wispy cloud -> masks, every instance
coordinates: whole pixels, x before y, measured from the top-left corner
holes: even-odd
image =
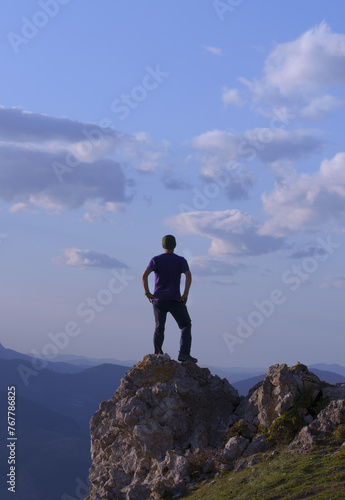
[[[166,140],[157,145],[147,134],[122,134],[110,128],[105,128],[94,123],[84,123],[25,111],[21,109],[0,107],[0,198],[11,204],[10,211],[41,209],[51,211],[69,210],[83,207],[91,203],[97,204],[98,210],[113,213],[122,209],[131,201],[135,184],[130,171],[151,173],[158,170],[164,163],[163,159],[168,147]],[[89,218],[95,219],[94,214],[89,214]]]
[[[242,211],[233,209],[234,210],[217,211],[189,212],[177,215],[167,220],[166,223],[174,227],[183,234],[198,234],[211,239],[211,245],[209,251],[209,255],[220,257],[224,256],[259,255],[282,249],[287,247],[286,243],[284,238],[267,235],[260,235],[260,224],[254,217]]]
[[[329,289],[341,291],[345,291],[345,275],[339,275],[328,275],[326,278],[326,282],[321,285],[320,286],[321,289]]]
[[[297,172],[278,182],[270,193],[262,195],[263,209],[271,218],[266,222],[261,230],[261,234],[283,236],[300,231],[312,231],[319,230],[324,223],[345,223],[345,152],[336,154],[331,160],[323,160],[318,171],[311,174],[298,174]]]
[[[328,93],[336,85],[345,85],[345,35],[340,33],[334,33],[326,22],[322,23],[310,29],[294,40],[278,44],[270,53],[266,59],[261,79],[251,80],[242,77],[238,80],[247,88],[255,106],[265,104],[272,108],[272,106],[286,106],[297,115],[314,121],[338,106],[345,104]]]
[[[57,265],[64,265],[69,266],[78,267],[82,269],[89,268],[107,269],[120,268],[128,268],[128,266],[115,258],[105,254],[86,249],[79,249],[74,247],[74,248],[65,249],[62,254],[63,255],[53,259],[53,263]]]
[[[239,90],[235,88],[231,88],[223,87],[222,90],[222,102],[226,105],[232,104],[240,107],[244,105],[246,102],[241,96]]]
[[[203,49],[208,52],[212,53],[214,55],[221,56],[222,54],[222,49],[218,47],[206,45],[203,45]]]

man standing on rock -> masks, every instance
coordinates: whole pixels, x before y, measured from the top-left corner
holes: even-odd
[[[190,355],[191,343],[191,320],[186,306],[188,295],[192,280],[191,273],[187,262],[185,258],[174,254],[176,243],[175,237],[171,235],[165,235],[162,240],[162,245],[165,252],[152,258],[142,276],[142,280],[146,296],[151,303],[152,301],[155,321],[154,342],[155,354],[163,354],[162,347],[164,339],[164,333],[167,313],[170,312],[176,321],[181,330],[180,349],[178,361],[191,361],[197,364],[197,359]],[[155,271],[155,283],[154,294],[151,295],[148,284],[148,276]],[[180,279],[183,272],[186,278],[184,292],[181,297],[180,288]]]

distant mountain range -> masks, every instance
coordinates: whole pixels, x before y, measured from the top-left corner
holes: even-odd
[[[136,361],[121,362],[114,359],[97,359],[71,355],[60,355],[44,369],[39,371],[35,369],[37,360],[29,355],[7,349],[0,343],[0,438],[2,443],[7,443],[7,420],[2,416],[7,415],[7,387],[15,385],[16,389],[16,424],[18,443],[16,500],[61,500],[64,494],[66,498],[76,498],[76,490],[82,484],[86,485],[88,480],[88,469],[91,464],[90,449],[89,421],[101,402],[110,398],[119,386],[121,380],[126,372]],[[263,368],[224,368],[210,367],[211,372],[227,379],[242,395],[246,395],[253,386],[264,379],[267,369]],[[330,383],[345,382],[345,367],[339,365],[316,364],[308,367],[321,379]],[[5,478],[8,471],[6,446],[0,446],[0,477]],[[3,480],[0,489],[0,498],[11,498]]]
[[[75,498],[75,492],[80,482],[86,485],[88,478],[88,469],[91,464],[90,457],[90,443],[89,420],[98,408],[101,401],[109,399],[114,393],[129,367],[112,364],[104,364],[88,367],[61,362],[51,363],[44,370],[38,371],[33,369],[33,357],[0,346],[0,410],[2,417],[0,421],[0,437],[2,444],[7,442],[7,395],[8,386],[16,386],[17,471],[16,500],[60,500],[64,494],[69,498]],[[0,446],[0,477],[5,478],[10,469],[7,463],[8,452],[6,446]],[[6,483],[2,480],[0,490],[0,498],[10,498]],[[21,373],[30,374],[22,377]]]
[[[106,358],[100,359],[84,357],[84,356],[71,355],[65,354],[67,355],[58,354],[53,361],[48,362],[47,368],[56,371],[64,373],[73,373],[84,370],[86,368],[103,364],[112,364],[130,367],[134,365],[138,360],[131,360],[121,361],[111,358]],[[20,353],[14,350],[5,348],[0,342],[0,359],[24,359],[22,360],[32,361],[33,356],[29,354]],[[47,363],[44,356],[37,356],[38,359],[43,359]]]

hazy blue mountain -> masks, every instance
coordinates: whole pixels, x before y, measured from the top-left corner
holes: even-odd
[[[17,397],[18,461],[17,500],[60,500],[63,494],[78,498],[75,489],[87,483],[90,453],[89,421],[101,402],[110,398],[118,387],[125,373],[133,363],[129,362],[127,367],[114,359],[107,359],[107,364],[90,357],[67,355],[60,355],[44,369],[36,371],[37,361],[29,355],[17,352],[0,344],[0,415],[7,415],[7,387],[15,385]],[[266,368],[224,368],[210,367],[211,372],[228,379],[241,395],[246,395],[250,389],[265,377]],[[308,367],[321,379],[330,383],[345,382],[345,368],[339,365],[318,364]],[[0,476],[5,478],[8,471],[6,447],[2,446],[0,450]],[[7,421],[3,417],[0,421],[0,439],[6,443],[7,433]],[[6,487],[0,493],[0,498],[7,498]]]
[[[341,375],[345,377],[345,367],[338,364],[333,364],[317,363],[319,364],[314,364],[309,366],[309,368],[312,372],[314,369],[318,369],[324,371],[336,373]]]
[[[7,387],[15,385],[16,390],[18,453],[18,491],[14,497],[18,500],[60,500],[64,493],[72,498],[78,498],[75,493],[77,487],[87,482],[90,463],[90,445],[89,420],[98,408],[101,401],[110,399],[118,387],[128,367],[108,364],[91,367],[77,373],[59,373],[46,368],[27,378],[28,383],[26,386],[19,370],[34,370],[30,359],[21,359],[0,359],[0,415],[7,415]],[[7,447],[0,447],[0,477],[6,477],[8,467],[6,459]],[[7,423],[4,417],[0,422],[0,439],[6,443],[7,433]],[[0,491],[0,498],[8,498],[3,494],[5,490]]]
[[[260,382],[264,380],[265,376],[265,372],[264,374],[258,375],[254,377],[251,377],[247,379],[231,383],[238,391],[240,395],[245,396],[247,395],[250,389]]]
[[[237,382],[259,376],[268,371],[264,368],[255,368],[251,369],[241,368],[233,369],[235,370],[213,367],[209,367],[212,374],[216,374],[222,378],[226,378],[233,386],[235,382]]]
[[[53,364],[60,363],[65,363],[72,364],[78,366],[89,367],[98,365],[103,364],[114,364],[131,367],[139,360],[129,360],[121,361],[114,358],[91,358],[83,356],[66,354],[57,354],[52,362]]]
[[[93,366],[91,363],[85,366],[82,366],[75,364],[58,361],[56,362],[48,362],[47,367],[52,370],[63,373],[75,373],[83,370],[88,367]],[[16,360],[25,360],[31,362],[35,358],[32,356],[26,354],[20,353],[14,350],[6,348],[0,343],[0,359],[11,360],[15,359]]]
[[[16,426],[17,430],[16,453],[16,493],[12,496],[18,500],[60,500],[63,493],[71,494],[72,498],[76,487],[75,480],[78,476],[85,480],[90,463],[90,438],[88,429],[82,430],[80,425],[73,419],[53,411],[25,398],[21,392],[17,390]],[[0,476],[5,479],[9,467],[7,463],[8,452],[6,446],[0,446]],[[0,409],[1,415],[7,415],[7,392],[0,391]],[[6,419],[2,417],[0,425],[1,442],[7,443],[7,424]],[[1,480],[0,499],[11,498],[5,484]]]
[[[81,372],[70,374],[55,372],[47,368],[39,372],[33,371],[32,364],[25,360],[0,360],[0,390],[6,391],[8,385],[15,385],[19,394],[53,411],[72,417],[84,427],[88,429],[88,422],[102,400],[109,399],[117,388],[128,367],[113,365],[102,365],[86,369]],[[20,372],[29,374],[26,379],[21,376]],[[26,386],[25,380],[28,382]]]
[[[23,359],[30,360],[32,357],[26,354],[20,353],[14,350],[5,348],[0,342],[0,359]]]
[[[314,368],[309,367],[309,370],[319,377],[321,381],[325,381],[331,384],[341,383],[345,383],[345,376],[329,371],[321,370]]]

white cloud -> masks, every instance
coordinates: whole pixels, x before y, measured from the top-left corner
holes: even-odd
[[[323,139],[318,131],[306,129],[301,129],[290,131],[279,128],[266,128],[248,129],[241,135],[237,135],[232,132],[217,129],[205,132],[193,138],[190,144],[196,152],[196,157],[201,165],[200,173],[208,181],[215,179],[219,176],[227,177],[227,185],[224,190],[230,200],[238,200],[248,198],[249,189],[255,184],[254,174],[243,164],[258,159],[266,164],[270,163],[277,164],[278,161],[302,159],[319,150],[323,144]]]
[[[216,155],[224,161],[228,161],[235,160],[238,155],[239,138],[231,132],[216,129],[214,130],[208,131],[197,136],[192,139],[191,144],[194,149],[204,151],[211,155]]]
[[[162,167],[168,146],[166,140],[156,145],[146,133],[140,133],[132,135],[123,134],[96,124],[76,122],[66,118],[57,118],[30,112],[15,108],[0,107],[0,197],[12,205],[11,212],[36,208],[50,210],[76,209],[90,202],[97,203],[99,211],[118,212],[132,199],[127,190],[134,185],[134,181],[126,177],[123,166],[125,161],[126,170],[152,172]],[[88,220],[95,220],[95,216],[89,213]]]
[[[259,232],[263,235],[284,236],[288,234],[300,231],[318,231],[323,223],[345,223],[345,153],[339,153],[331,159],[322,161],[319,171],[311,174],[297,174],[296,172],[277,183],[271,193],[262,195],[263,207],[265,212],[271,217]]]
[[[304,158],[310,154],[319,150],[322,146],[323,142],[318,131],[306,129],[299,129],[290,131],[278,128],[274,129],[268,127],[264,128],[257,128],[245,131],[243,139],[240,145],[240,153],[249,159],[257,157],[264,162],[275,162],[279,160],[295,160]]]
[[[222,54],[222,49],[218,47],[213,46],[209,46],[205,45],[202,47],[207,51],[213,54],[214,55],[221,56]]]
[[[223,86],[222,91],[222,100],[225,105],[233,104],[240,107],[244,105],[245,104],[245,100],[243,100],[238,89],[231,89]]]
[[[278,44],[271,52],[266,59],[261,79],[251,81],[243,77],[239,78],[240,82],[245,85],[251,94],[254,103],[265,102],[272,110],[272,106],[285,105],[296,114],[308,119],[314,120],[319,119],[322,115],[343,104],[343,102],[330,95],[328,91],[336,85],[345,85],[345,35],[333,32],[326,22],[322,23],[307,31],[295,40]]]
[[[328,113],[334,109],[343,105],[345,101],[342,101],[328,94],[319,97],[315,97],[317,98],[311,100],[310,103],[301,110],[301,116],[308,119],[313,121],[321,119],[326,113]]]
[[[245,166],[236,160],[239,156],[240,138],[231,132],[219,130],[211,130],[193,138],[191,145],[197,153],[197,159],[201,164],[201,176],[208,182],[218,178],[225,180],[226,186],[223,190],[230,200],[248,199],[248,191],[254,183],[254,176]]]
[[[101,253],[86,249],[86,250],[79,249],[74,247],[74,248],[65,249],[63,252],[63,255],[53,259],[53,263],[60,265],[64,265],[82,268],[103,268],[107,269],[118,268],[129,268],[126,264],[122,263],[115,258],[111,257],[106,254]]]
[[[0,140],[5,142],[5,144],[20,144],[25,147],[46,152],[59,153],[69,147],[78,157],[81,161],[87,161],[90,155],[95,156],[98,158],[108,152],[112,151],[128,137],[108,127],[103,127],[94,123],[84,123],[71,120],[65,117],[58,118],[36,113],[29,112],[18,108],[8,108],[0,107]]]
[[[194,149],[203,153],[208,165],[221,163],[226,164],[238,161],[252,161],[257,157],[262,160],[271,162],[284,159],[299,159],[319,149],[323,143],[320,132],[315,130],[305,129],[299,129],[290,131],[277,127],[258,127],[253,129],[249,129],[241,135],[237,135],[231,132],[220,130],[214,130],[203,133],[193,138],[191,144]]]
[[[234,210],[217,211],[189,212],[177,215],[166,221],[166,223],[174,227],[183,234],[196,234],[204,236],[211,239],[211,246],[209,250],[209,254],[214,256],[221,257],[228,255],[238,256],[243,255],[258,255],[285,248],[286,244],[283,238],[264,235],[259,235],[260,225],[254,217],[242,211],[233,209]]]
[[[55,161],[65,166],[66,156],[56,155],[39,151],[31,151],[18,146],[0,147],[0,197],[6,201],[14,204],[12,210],[24,209],[38,207],[49,210],[75,209],[80,207],[90,200],[98,200],[104,207],[108,203],[126,203],[130,200],[126,193],[126,179],[119,163],[109,159],[100,160],[92,163],[78,163],[76,167],[65,173],[60,183],[52,166]]]
[[[264,71],[264,85],[278,89],[282,96],[297,93],[301,95],[308,95],[334,84],[345,84],[345,35],[333,33],[327,23],[323,22],[321,24],[307,31],[294,41],[280,44],[271,52],[266,61]]]
[[[84,216],[83,217],[86,221],[91,223],[98,222],[107,222],[106,218],[103,215],[95,213],[85,212]]]
[[[155,143],[150,136],[150,135],[144,132],[138,132],[130,136],[126,137],[126,140],[123,140],[117,149],[117,153],[120,160],[128,162],[138,171],[144,173],[152,173],[160,169],[164,169],[166,162],[166,156],[170,146],[170,144],[167,140],[163,140],[159,143]]]

